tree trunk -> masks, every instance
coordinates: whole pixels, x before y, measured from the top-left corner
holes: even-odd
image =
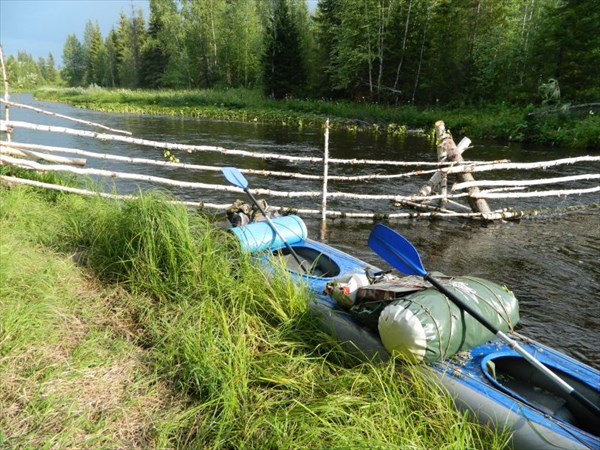
[[[458,162],[461,163],[464,161],[461,154],[456,145],[451,135],[446,131],[444,122],[440,120],[436,122],[435,127],[436,137],[438,144],[438,156],[445,155],[448,161]],[[472,187],[468,189],[469,196],[468,199],[469,204],[474,212],[479,212],[485,214],[491,211],[485,199],[477,198],[471,196],[479,193],[479,189],[476,187]],[[470,173],[461,173],[456,175],[460,182],[473,182],[475,177]]]

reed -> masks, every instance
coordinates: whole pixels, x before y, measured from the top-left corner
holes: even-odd
[[[69,448],[85,427],[86,445],[124,448],[129,441],[139,447],[176,448],[450,448],[502,448],[507,439],[471,422],[416,369],[399,372],[394,364],[360,363],[317,327],[307,308],[309,294],[280,269],[266,273],[208,218],[168,203],[164,194],[143,194],[139,200],[125,202],[58,194],[49,199],[31,188],[0,188],[0,223],[2,240],[0,356],[6,361],[23,361],[24,367],[2,364],[0,371],[0,404],[5,411],[12,408],[18,393],[38,385],[31,395],[40,401],[18,411],[18,416],[0,415],[0,443],[35,447],[40,440]],[[104,388],[117,367],[125,367],[110,390],[85,391],[74,380],[99,379]],[[136,420],[125,440],[118,425],[131,413]],[[32,368],[29,357],[19,358],[22,349],[47,355]],[[75,253],[86,268],[76,267],[63,255]],[[47,396],[48,386],[61,386],[61,397]],[[79,404],[82,393],[94,409],[88,410]],[[30,253],[41,260],[38,264],[25,263]],[[52,358],[66,354],[63,366]],[[16,345],[13,336],[27,339]],[[83,411],[81,422],[72,416]],[[57,345],[62,351],[48,356]],[[15,423],[27,425],[15,430]]]

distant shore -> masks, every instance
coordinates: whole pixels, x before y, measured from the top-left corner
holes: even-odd
[[[94,87],[90,88],[40,88],[33,94],[40,100],[65,102],[75,106],[106,112],[179,116],[208,119],[266,123],[271,123],[289,127],[322,127],[328,118],[332,128],[358,132],[430,135],[434,122],[443,119],[455,137],[467,136],[473,139],[494,140],[502,142],[523,142],[551,146],[596,150],[600,150],[600,113],[586,110],[571,114],[566,107],[549,114],[536,114],[535,107],[524,108],[512,105],[494,104],[479,107],[469,106],[452,108],[443,106],[420,108],[408,105],[396,106],[365,104],[346,101],[296,99],[274,100],[265,97],[257,90],[246,89],[153,91],[143,90],[106,89]]]

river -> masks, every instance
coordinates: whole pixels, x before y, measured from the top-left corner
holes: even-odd
[[[520,300],[521,316],[519,332],[556,348],[590,365],[600,368],[600,209],[589,208],[575,212],[548,214],[518,221],[483,224],[460,219],[444,220],[412,219],[396,220],[388,224],[405,236],[419,251],[426,269],[456,275],[471,274],[506,284]],[[225,148],[303,156],[322,156],[323,131],[249,123],[210,121],[165,117],[98,113],[61,104],[36,101],[28,94],[12,95],[12,100],[81,119],[132,132],[135,137],[178,143],[221,146]],[[384,134],[337,132],[330,135],[330,157],[404,160],[409,161],[436,161],[435,149],[429,140],[419,137],[392,137]],[[325,234],[321,236],[319,219],[305,217],[310,237],[319,239],[383,268],[388,267],[366,244],[373,222],[364,220],[338,219],[329,221]],[[164,159],[162,150],[51,133],[16,130],[13,134],[14,141],[76,148],[99,152],[159,159]],[[474,148],[467,151],[464,158],[476,160],[510,159],[514,162],[542,161],[587,154],[576,150],[476,142]],[[322,170],[320,165],[304,165],[219,155],[215,153],[175,153],[182,162],[290,171],[319,174]],[[148,166],[122,166],[115,162],[88,159],[88,167],[100,168],[149,174],[182,180],[225,184],[219,173],[204,173]],[[583,196],[518,199],[511,202],[489,200],[492,209],[514,205],[517,209],[554,208],[598,203],[600,199],[594,193]],[[278,178],[248,177],[252,187],[279,190],[321,190],[319,183]],[[359,188],[362,193],[413,194],[425,179],[415,182],[367,183]],[[83,129],[90,127],[12,107],[11,119]],[[181,199],[222,203],[243,197],[179,188],[169,189]],[[546,170],[542,176],[564,176],[585,173],[600,173],[600,163],[556,167]],[[331,174],[398,173],[407,169],[382,167],[366,168],[337,165],[330,169]],[[391,205],[337,201],[331,203],[331,209],[389,210]],[[320,208],[320,199],[308,199],[289,205],[282,198],[266,199],[273,205]],[[136,192],[138,186],[130,182],[120,181],[114,184],[120,193]],[[330,182],[329,191],[352,191],[352,185]],[[482,176],[475,173],[476,179],[507,178],[506,172]],[[561,188],[578,188],[594,186],[594,182],[580,182],[576,185]],[[542,174],[538,172],[527,172],[523,177],[534,178]]]

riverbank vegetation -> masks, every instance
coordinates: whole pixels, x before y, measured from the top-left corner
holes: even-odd
[[[13,448],[50,446],[64,449],[77,446],[117,448],[429,448],[502,448],[505,441],[456,412],[448,398],[439,394],[416,370],[401,374],[390,364],[366,364],[353,359],[316,328],[306,309],[307,294],[279,270],[269,280],[210,219],[169,203],[165,197],[151,192],[129,203],[40,191],[26,187],[0,188],[0,446]]]
[[[468,136],[474,139],[491,139],[506,142],[533,142],[551,146],[587,149],[600,149],[600,107],[597,115],[590,109],[570,111],[567,107],[547,115],[536,115],[531,108],[497,104],[482,108],[470,106],[455,108],[442,106],[422,108],[411,106],[396,107],[388,105],[359,103],[342,100],[332,101],[289,98],[281,101],[266,97],[258,90],[242,88],[220,90],[216,89],[194,90],[116,90],[94,87],[90,88],[43,88],[36,91],[36,98],[51,101],[67,102],[76,106],[107,112],[177,116],[207,119],[269,123],[300,128],[305,127],[322,127],[326,119],[330,120],[330,127],[356,132],[387,133],[393,135],[402,135],[409,132],[430,135],[434,123],[442,117],[456,136]]]

